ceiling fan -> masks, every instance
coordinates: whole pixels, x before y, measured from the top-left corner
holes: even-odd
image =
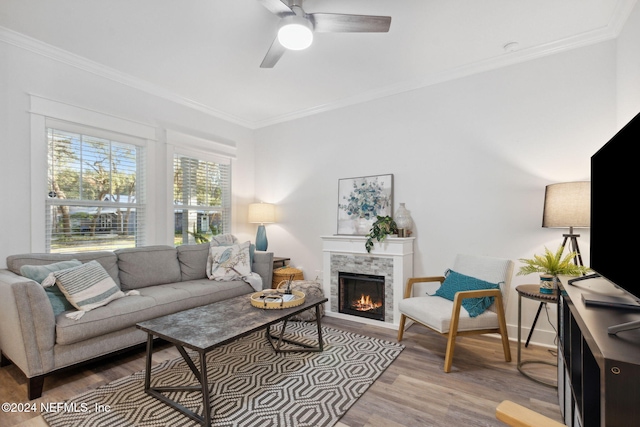
[[[276,37],[270,47],[260,66],[262,68],[272,68],[282,56],[286,50],[300,50],[305,49],[313,42],[313,32],[388,32],[392,18],[388,16],[358,15],[322,13],[305,13],[302,7],[303,0],[257,0],[271,12],[281,18],[281,23]]]

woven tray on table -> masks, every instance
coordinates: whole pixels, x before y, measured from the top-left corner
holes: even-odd
[[[255,307],[265,309],[281,309],[295,307],[301,305],[305,302],[305,294],[300,291],[293,290],[291,294],[286,294],[282,291],[270,289],[269,289],[253,293],[251,296],[251,304]]]

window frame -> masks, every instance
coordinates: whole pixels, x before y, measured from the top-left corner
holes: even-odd
[[[68,250],[52,251],[53,226],[50,225],[51,217],[50,207],[59,206],[95,208],[118,209],[135,209],[135,222],[134,247],[143,246],[146,242],[145,236],[146,186],[145,178],[146,160],[146,142],[141,139],[76,124],[69,123],[53,119],[46,119],[47,160],[50,161],[50,131],[73,134],[78,136],[82,144],[93,139],[99,139],[108,143],[110,160],[115,147],[122,145],[132,146],[136,147],[136,158],[135,162],[136,176],[136,201],[120,202],[81,198],[77,199],[64,199],[52,198],[45,194],[45,253],[58,253],[86,251],[86,245],[80,245],[77,250]],[[115,250],[121,247],[110,247],[106,245],[98,250]],[[83,186],[82,179],[78,186],[81,194]],[[114,182],[111,179],[111,167],[109,167],[110,185]],[[79,173],[82,178],[83,165],[81,163]],[[80,155],[91,153],[82,151]],[[48,192],[53,190],[47,186]],[[113,196],[112,191],[108,193]],[[49,174],[47,170],[47,180]]]
[[[201,138],[196,136],[173,130],[167,130],[167,147],[166,158],[167,178],[166,182],[167,188],[167,235],[171,237],[173,245],[176,225],[175,218],[174,190],[173,185],[174,159],[176,155],[189,157],[204,161],[229,165],[228,178],[228,192],[227,199],[228,205],[225,212],[229,229],[224,232],[233,233],[234,225],[234,197],[233,184],[234,164],[236,157],[236,147],[234,143],[222,142],[217,140]]]
[[[111,135],[110,139],[117,140],[128,143],[135,140],[145,145],[145,161],[147,165],[147,171],[145,178],[145,203],[146,208],[144,226],[144,235],[148,237],[153,234],[150,229],[149,213],[156,204],[153,194],[149,192],[149,184],[156,176],[148,165],[152,165],[157,155],[154,142],[157,141],[156,128],[147,124],[78,106],[33,95],[29,95],[30,99],[30,141],[31,155],[30,159],[31,175],[31,199],[29,239],[31,252],[46,253],[46,220],[45,216],[46,202],[45,196],[48,192],[47,173],[48,151],[47,128],[53,123],[64,124],[70,128],[88,128],[96,132],[96,136]],[[147,239],[144,244],[153,244]]]

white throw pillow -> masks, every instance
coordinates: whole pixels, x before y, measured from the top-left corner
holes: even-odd
[[[76,267],[66,269],[50,273],[43,283],[45,287],[53,283],[57,284],[60,289],[67,299],[80,312],[68,313],[66,316],[71,318],[78,319],[82,317],[84,313],[98,307],[103,306],[114,300],[125,296],[101,264],[94,260]],[[137,291],[134,292],[127,294],[137,294]]]
[[[251,273],[250,255],[249,251],[250,245],[250,241],[245,242],[245,243],[227,246],[210,246],[209,255],[207,262],[207,274],[210,280],[226,281],[229,280],[240,280]]]

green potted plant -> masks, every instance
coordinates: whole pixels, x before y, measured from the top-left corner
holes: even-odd
[[[541,286],[540,293],[552,293],[557,284],[557,279],[558,275],[577,276],[581,274],[585,274],[591,270],[587,267],[576,264],[573,260],[578,256],[577,252],[570,252],[563,257],[564,248],[561,244],[555,253],[545,247],[545,251],[543,255],[535,255],[530,259],[522,258],[518,260],[526,265],[521,266],[517,275],[525,275],[535,273],[539,273]]]
[[[365,243],[366,252],[370,252],[374,245],[374,238],[379,242],[383,242],[388,235],[397,234],[398,232],[397,224],[392,217],[387,215],[388,216],[376,216],[376,221],[372,225],[372,227],[367,235],[366,234],[367,239]]]

